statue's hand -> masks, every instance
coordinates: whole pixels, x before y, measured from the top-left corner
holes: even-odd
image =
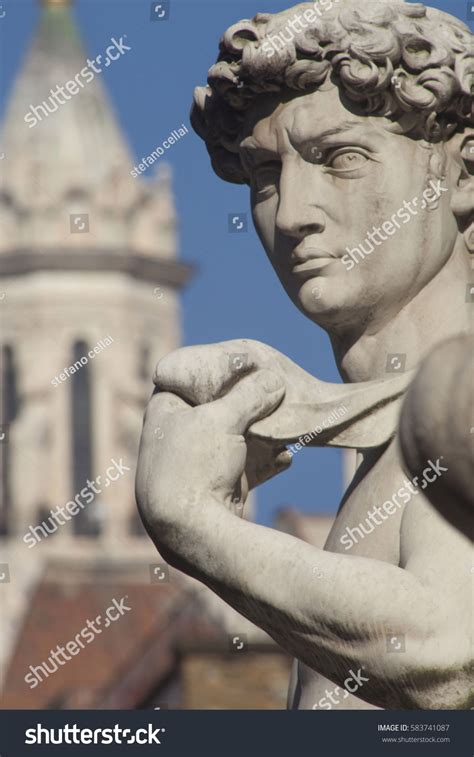
[[[286,389],[285,403],[301,398],[301,392],[307,383],[315,384],[320,382],[302,369],[277,350],[263,343],[253,340],[239,339],[218,343],[180,348],[165,356],[157,365],[154,377],[154,382],[158,389],[176,394],[192,405],[199,405],[213,401],[225,395],[229,389],[246,375],[261,369],[270,370],[279,377]]]
[[[211,402],[222,397],[245,376],[259,370],[269,370],[279,378],[285,387],[285,396],[276,411],[252,424],[245,436],[256,443],[259,456],[253,467],[257,472],[267,470],[262,480],[257,475],[257,483],[278,472],[275,460],[287,467],[282,454],[285,446],[305,437],[304,442],[310,446],[377,447],[387,442],[396,432],[401,398],[412,377],[410,372],[388,379],[363,382],[349,386],[321,381],[301,368],[286,356],[269,346],[257,341],[241,339],[214,344],[181,348],[169,354],[157,364],[154,380],[159,389],[177,395],[193,406]],[[253,461],[253,449],[249,449],[249,462]],[[265,459],[271,461],[271,469],[264,463]]]
[[[198,507],[211,502],[222,504],[238,514],[242,514],[246,483],[244,475],[247,455],[247,447],[244,436],[250,424],[274,411],[284,397],[284,388],[280,380],[268,371],[259,371],[244,378],[223,397],[213,402],[192,407],[176,395],[168,393],[155,393],[151,399],[145,415],[137,469],[136,488],[137,502],[144,521],[153,533],[158,526],[186,517],[190,507]]]
[[[262,369],[269,370],[279,378],[285,388],[284,405],[291,416],[291,405],[308,396],[310,384],[313,393],[320,383],[277,350],[257,341],[243,339],[214,344],[181,348],[169,354],[158,363],[153,380],[159,390],[175,394],[194,406],[212,402],[224,396],[246,376]],[[287,469],[291,463],[291,456],[281,441],[271,439],[274,413],[266,419],[258,420],[252,427],[252,431],[262,431],[259,439],[252,432],[247,438],[248,452],[246,470],[247,486],[251,489]]]

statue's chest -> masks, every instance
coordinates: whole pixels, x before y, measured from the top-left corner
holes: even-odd
[[[344,554],[364,556],[398,565],[400,550],[400,526],[404,508],[415,496],[407,485],[409,482],[401,467],[396,444],[392,443],[377,461],[372,465],[366,463],[366,472],[345,502],[338,515],[325,547],[327,550]]]

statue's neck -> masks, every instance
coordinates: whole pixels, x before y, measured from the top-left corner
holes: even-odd
[[[397,370],[401,362],[404,371],[414,369],[438,342],[453,335],[469,331],[472,305],[467,300],[467,286],[472,276],[466,254],[452,257],[440,273],[407,304],[386,322],[376,326],[374,321],[368,324],[362,333],[347,331],[330,334],[336,360],[340,372],[346,382],[358,382],[391,377]]]

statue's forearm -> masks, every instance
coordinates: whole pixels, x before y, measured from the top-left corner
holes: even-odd
[[[350,666],[364,667],[375,691],[392,680],[415,674],[425,657],[427,639],[439,625],[439,608],[432,595],[415,576],[390,564],[365,558],[325,552],[289,535],[241,520],[218,504],[187,509],[187,517],[160,521],[154,533],[155,542],[165,558],[180,569],[205,583],[238,611],[266,631],[287,651],[332,680],[344,679]],[[387,654],[386,633],[404,631],[411,636],[406,642],[408,652],[402,655]]]

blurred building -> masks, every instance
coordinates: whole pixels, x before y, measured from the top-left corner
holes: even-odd
[[[144,406],[150,393],[150,377],[157,358],[180,345],[179,292],[189,278],[190,268],[177,260],[176,221],[169,173],[163,172],[151,184],[135,180],[128,175],[132,159],[99,76],[50,114],[40,104],[58,84],[73,80],[87,59],[68,2],[49,0],[42,4],[40,23],[14,87],[1,132],[0,229],[2,420],[6,436],[0,447],[2,475],[0,499],[1,564],[9,564],[9,585],[2,585],[1,655],[9,657],[16,628],[44,563],[52,557],[93,559],[141,556],[149,544],[137,519],[133,492],[134,470]],[[71,501],[98,475],[104,480],[113,460],[131,470],[111,474],[118,479],[102,487],[96,483],[93,499],[68,521],[60,526],[47,518],[54,509]],[[41,119],[33,128],[24,121],[32,105]]]
[[[181,343],[179,293],[191,277],[191,268],[177,259],[176,220],[170,174],[166,168],[147,181],[130,177],[133,160],[99,75],[55,110],[48,96],[59,84],[74,80],[87,58],[68,0],[43,0],[39,25],[12,92],[0,136],[0,373],[1,377],[0,454],[0,667],[3,685],[2,708],[134,708],[138,707],[241,708],[285,707],[290,660],[272,641],[199,584],[171,571],[163,578],[160,558],[139,522],[134,501],[134,471],[144,408],[149,397],[154,363]],[[125,598],[131,610],[95,635],[94,640],[65,664],[51,660],[50,651],[75,639],[88,620],[101,616],[113,601]],[[24,678],[36,668],[39,683],[32,687]],[[294,531],[296,519],[287,515],[281,527]],[[65,504],[77,504],[75,516],[64,517]],[[24,121],[27,113],[35,113],[36,125]]]

